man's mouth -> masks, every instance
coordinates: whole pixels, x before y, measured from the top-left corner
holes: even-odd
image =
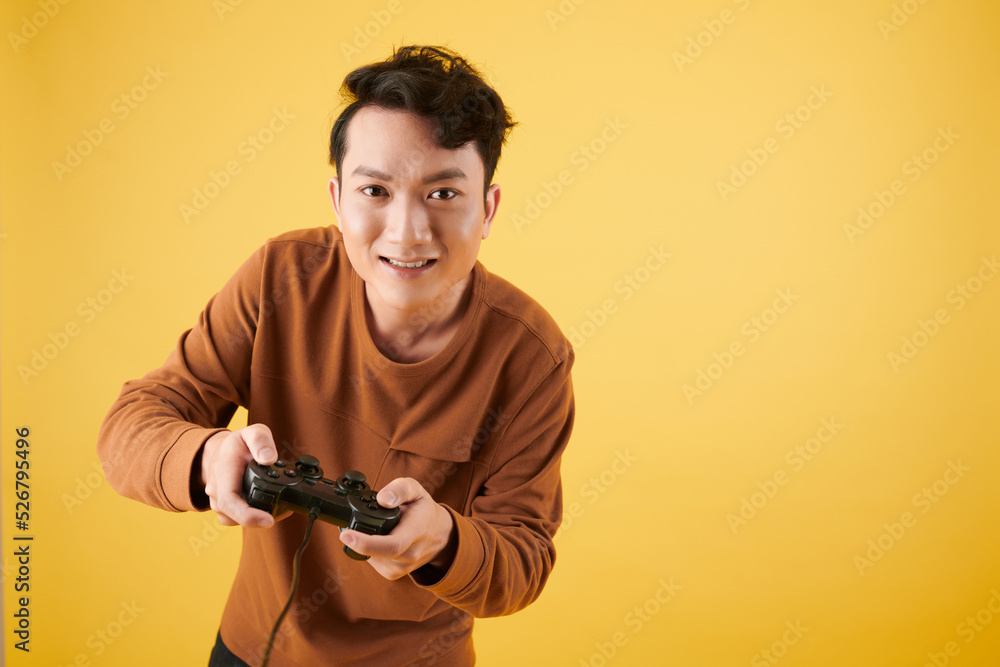
[[[421,268],[436,261],[435,259],[427,259],[410,262],[405,262],[385,257],[381,257],[379,258],[398,268],[413,269]]]

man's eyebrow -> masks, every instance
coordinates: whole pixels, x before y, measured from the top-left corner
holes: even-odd
[[[369,177],[388,182],[393,180],[392,176],[375,168],[362,165],[356,168],[352,173],[352,175],[360,175]]]
[[[458,167],[448,168],[427,176],[422,180],[425,185],[444,180],[468,178],[465,172],[459,168]],[[392,175],[386,173],[376,168],[364,165],[359,165],[351,174],[365,176],[388,182],[394,181]]]
[[[458,168],[448,168],[428,176],[423,179],[423,184],[428,184],[444,180],[468,178],[465,172]]]

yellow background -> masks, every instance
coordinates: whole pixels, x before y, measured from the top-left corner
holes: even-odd
[[[540,601],[516,616],[478,621],[474,635],[481,665],[924,665],[932,658],[959,666],[1000,664],[1000,579],[998,438],[1000,278],[985,279],[1000,248],[997,198],[1000,101],[1000,5],[990,0],[796,2],[792,0],[628,2],[553,0],[502,5],[424,0],[270,3],[259,0],[158,3],[5,1],[0,18],[0,250],[2,261],[3,648],[9,665],[192,665],[206,662],[239,551],[240,533],[219,528],[212,514],[172,515],[120,498],[97,473],[95,434],[122,383],[160,364],[210,296],[256,247],[283,230],[332,224],[325,145],[345,73],[406,43],[447,44],[483,68],[519,121],[496,174],[504,195],[482,262],[536,297],[577,340],[577,427],[564,463],[565,501],[575,514],[558,537],[559,562]],[[11,650],[14,428],[31,428],[31,653]],[[190,221],[180,211],[232,160],[240,169]],[[243,142],[267,128],[276,110],[294,116],[251,161]],[[114,126],[68,174],[54,166],[104,123]],[[878,198],[893,202],[861,234],[848,234],[861,206],[878,212]],[[18,371],[47,350],[52,357],[36,377]],[[719,192],[735,169],[751,173],[735,192]],[[702,371],[715,377],[700,396],[685,392]],[[110,644],[97,638],[121,617],[130,622]],[[912,157],[926,152],[933,165],[914,173]],[[56,354],[54,346],[68,325],[79,327]],[[978,292],[959,308],[957,286]],[[903,364],[904,337],[920,345]],[[819,450],[800,466],[795,448]],[[120,96],[138,101],[125,118]],[[671,254],[661,266],[650,248]]]

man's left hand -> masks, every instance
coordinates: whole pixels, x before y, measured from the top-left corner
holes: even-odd
[[[341,531],[340,540],[357,553],[370,556],[368,563],[386,579],[396,580],[428,564],[434,572],[423,572],[419,583],[431,583],[441,577],[451,564],[457,547],[457,533],[451,513],[436,502],[418,482],[411,478],[396,478],[377,493],[377,502],[384,507],[399,507],[401,512],[400,520],[389,535],[369,535],[353,530]]]

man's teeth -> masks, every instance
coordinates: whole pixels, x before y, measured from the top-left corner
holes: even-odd
[[[390,258],[386,258],[388,262],[394,266],[402,268],[418,268],[422,267],[427,264],[431,260],[423,260],[416,262],[412,262],[408,263],[402,262],[397,261]]]

